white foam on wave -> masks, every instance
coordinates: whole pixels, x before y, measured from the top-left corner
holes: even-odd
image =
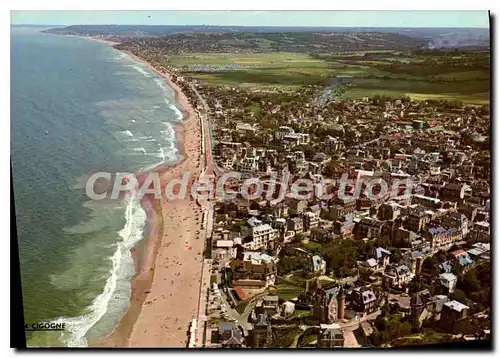
[[[130,250],[136,243],[142,239],[144,227],[146,222],[146,213],[141,206],[138,197],[134,195],[128,194],[125,199],[126,204],[125,216],[126,222],[124,228],[117,233],[124,239],[116,244],[117,249],[110,258],[112,266],[109,272],[110,273],[102,293],[95,298],[90,306],[86,308],[86,313],[77,317],[60,317],[50,322],[62,323],[66,323],[66,329],[62,336],[62,343],[69,347],[88,347],[88,342],[86,336],[87,332],[104,316],[108,309],[109,303],[116,289],[120,268],[126,266],[127,263],[133,262]]]
[[[140,148],[133,148],[132,150],[137,152],[141,152],[145,154],[147,154],[146,150],[142,147],[138,147]]]
[[[133,137],[133,133],[128,130],[121,132],[127,136],[132,137]]]
[[[164,84],[164,81],[159,79],[160,78],[157,78],[154,80],[159,87],[165,92],[167,91],[167,89]]]
[[[154,156],[160,158],[162,162],[165,160],[165,156],[163,148],[160,146],[159,145],[159,149],[157,154],[156,152]]]
[[[175,104],[169,104],[169,108],[170,108],[174,111],[176,115],[176,119],[180,119],[179,120],[183,118],[183,114],[182,113],[179,109]]]
[[[138,66],[133,65],[132,67],[142,74],[146,77],[151,77],[150,73],[149,73],[145,70],[142,68]]]

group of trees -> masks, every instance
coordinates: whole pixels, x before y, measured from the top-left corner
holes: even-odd
[[[408,319],[404,319],[401,314],[390,314],[388,310],[382,310],[382,314],[378,316],[374,323],[375,329],[370,338],[373,345],[378,346],[388,343],[397,338],[404,337],[410,335],[414,329],[414,327]]]

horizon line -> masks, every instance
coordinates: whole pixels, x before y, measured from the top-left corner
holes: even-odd
[[[319,26],[299,25],[220,25],[198,24],[185,24],[181,25],[177,24],[121,24],[104,23],[100,24],[85,24],[81,23],[60,25],[52,24],[12,24],[11,22],[10,26],[36,26],[40,27],[51,26],[58,27],[81,26],[141,26],[145,27],[158,26],[189,26],[212,27],[242,27],[246,28],[251,27],[259,28],[266,27],[297,28],[383,28],[418,29],[490,29],[490,26],[486,27],[464,27],[442,26],[444,27],[436,26],[412,26],[408,27],[394,26],[332,26],[323,25]]]

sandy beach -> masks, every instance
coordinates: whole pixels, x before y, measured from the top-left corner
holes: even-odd
[[[148,215],[148,233],[141,250],[132,249],[137,271],[131,282],[132,288],[130,304],[122,320],[104,340],[90,345],[104,347],[186,347],[188,338],[187,334],[191,320],[197,316],[205,235],[201,227],[203,211],[198,204],[189,198],[181,200],[167,201],[164,194],[160,200],[144,198],[142,204]],[[197,178],[201,171],[200,154],[201,129],[199,123],[199,119],[180,88],[171,81],[168,74],[163,74],[145,62],[151,70],[165,78],[166,83],[174,90],[176,102],[184,114],[184,121],[175,127],[179,152],[179,162],[172,167],[154,169],[160,172],[163,194],[166,183],[175,178],[181,178],[185,170],[191,173],[190,178]]]

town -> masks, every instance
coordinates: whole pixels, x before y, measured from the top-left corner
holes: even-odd
[[[283,200],[267,197],[265,189],[259,197],[251,199],[238,195],[230,200],[213,200],[211,204],[214,211],[206,239],[204,283],[198,316],[193,318],[188,347],[267,348],[304,347],[395,347],[490,339],[491,281],[490,243],[490,104],[465,104],[458,100],[435,97],[424,99],[376,94],[353,98],[342,96],[350,85],[334,84],[327,78],[292,87],[275,86],[249,87],[211,82],[209,77],[197,77],[197,73],[238,72],[241,68],[198,65],[183,67],[170,60],[170,41],[162,48],[157,40],[139,40],[120,43],[117,48],[130,52],[153,65],[159,71],[168,72],[187,96],[199,115],[208,120],[212,145],[213,170],[216,176],[237,171],[242,176],[226,184],[236,192],[246,178],[256,178],[265,184],[273,173],[286,173],[294,179],[306,179],[318,184],[324,179],[339,179],[344,175],[356,182],[362,182],[360,195],[355,195],[355,185],[327,187],[332,199],[320,200],[316,196],[304,201],[288,192]],[[201,49],[180,35],[187,52],[225,52],[227,48],[204,42]],[[410,192],[396,197],[388,195],[367,195],[366,190],[379,193],[383,184],[401,194],[406,189],[396,184],[406,179],[412,183]],[[258,66],[246,66],[242,71],[259,71]],[[365,182],[379,183],[377,188],[368,188]]]
[[[347,187],[342,199],[336,194],[330,201],[299,200],[290,195],[281,201],[261,197],[251,200],[240,196],[229,201],[216,201],[213,234],[208,238],[206,255],[212,262],[211,286],[206,294],[204,347],[385,347],[480,339],[489,339],[490,318],[490,115],[488,106],[469,106],[447,101],[419,101],[379,97],[319,104],[314,101],[317,88],[311,86],[294,93],[264,93],[208,85],[195,81],[194,88],[205,99],[215,142],[213,152],[217,173],[237,170],[246,178],[258,178],[265,183],[272,173],[285,171],[295,178],[305,178],[317,182],[325,178],[338,178],[346,172],[353,181],[379,179],[390,185],[400,179],[411,179],[413,186],[409,195],[402,195],[395,200],[387,195],[375,199],[361,193],[359,198],[349,198],[355,187]],[[332,186],[328,192],[338,194],[339,187]],[[230,184],[236,189],[243,183],[236,180]],[[200,111],[205,110],[202,104],[193,99]],[[178,83],[193,82],[178,76]]]

